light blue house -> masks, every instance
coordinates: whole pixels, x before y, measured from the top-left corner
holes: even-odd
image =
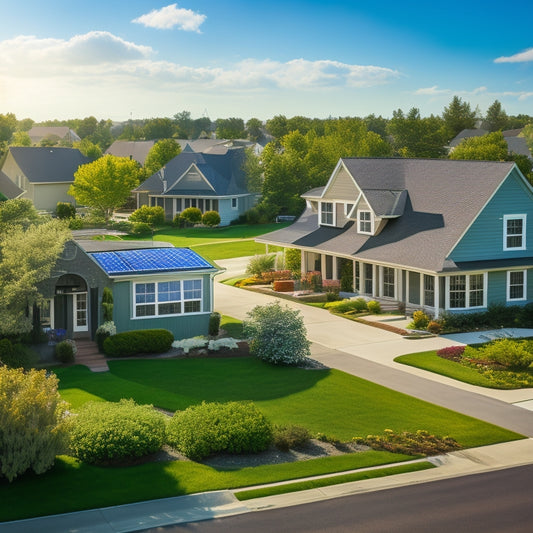
[[[437,317],[443,312],[484,311],[491,304],[520,305],[533,302],[533,189],[513,162],[458,161],[452,160],[346,158],[339,161],[326,186],[310,191],[303,195],[307,203],[307,209],[293,225],[260,237],[257,241],[301,250],[302,272],[320,271],[324,279],[343,279],[355,293],[385,301],[400,302],[411,308],[420,308]]]
[[[144,205],[164,207],[166,220],[173,220],[175,216],[190,207],[199,208],[202,214],[208,211],[217,211],[221,218],[221,225],[228,225],[256,204],[257,194],[248,192],[244,168],[245,154],[243,147],[221,147],[221,152],[209,153],[195,152],[188,146],[158,172],[150,177],[133,191],[137,198],[137,208]]]
[[[104,288],[108,287],[112,290],[114,302],[113,318],[118,332],[142,329],[163,328],[171,331],[176,339],[188,338],[208,333],[209,319],[213,309],[213,277],[219,271],[195,252],[187,248],[175,248],[165,243],[157,243],[157,248],[146,242],[122,241],[80,241],[68,242],[61,257],[57,262],[51,277],[40,288],[43,295],[50,302],[41,309],[41,320],[45,326],[66,331],[68,337],[93,337],[97,327],[103,323],[102,297]]]

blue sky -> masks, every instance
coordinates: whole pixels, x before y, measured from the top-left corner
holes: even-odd
[[[0,42],[0,113],[14,112],[18,118],[30,117],[37,121],[90,116],[116,120],[169,116],[186,109],[195,119],[206,114],[212,119],[234,117],[267,119],[279,114],[325,118],[329,116],[365,116],[372,113],[389,118],[395,109],[419,108],[422,115],[440,114],[456,94],[483,114],[497,98],[508,114],[533,114],[533,34],[529,28],[533,15],[532,0],[519,0],[507,5],[491,0],[428,2],[406,0],[402,2],[319,1],[183,0],[176,2],[143,0],[94,0],[89,3],[56,0],[52,4],[38,0],[27,0],[3,5]]]

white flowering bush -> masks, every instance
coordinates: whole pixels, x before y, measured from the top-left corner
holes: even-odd
[[[273,364],[298,365],[310,355],[310,343],[307,339],[305,325],[299,311],[291,309],[287,306],[283,307],[278,302],[264,306],[257,306],[248,313],[249,319],[244,321],[243,325],[244,333],[250,341],[250,354]]]
[[[176,341],[172,342],[172,347],[180,349],[181,348],[185,354],[189,354],[190,350],[201,348],[205,348],[208,344],[208,338],[201,336],[196,336],[198,337],[189,338]]]
[[[238,347],[237,341],[233,338],[222,338],[209,341],[208,348],[211,351],[218,351],[222,348],[231,349],[237,349]]]
[[[103,344],[106,338],[112,336],[116,334],[116,327],[113,321],[107,321],[100,325],[97,329],[95,335],[95,339],[98,345],[99,351],[103,353]]]

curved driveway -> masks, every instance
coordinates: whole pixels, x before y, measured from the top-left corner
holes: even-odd
[[[523,389],[504,391],[473,386],[429,372],[396,363],[392,360],[398,355],[435,349],[459,343],[451,339],[442,337],[414,340],[407,340],[394,333],[344,319],[322,309],[250,291],[239,289],[215,282],[215,309],[221,313],[243,320],[247,318],[247,312],[257,305],[265,305],[276,300],[300,311],[303,317],[309,339],[312,343],[312,357],[330,366],[419,398],[513,430],[533,438],[533,412],[510,404],[533,399],[533,389]],[[217,261],[220,266],[228,270],[214,279],[219,280],[238,275],[244,272],[247,260],[243,258]],[[406,322],[398,324],[401,328]]]

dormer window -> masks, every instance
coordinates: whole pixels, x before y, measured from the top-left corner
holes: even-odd
[[[334,226],[334,204],[331,202],[320,202],[320,221],[321,225],[325,225]]]
[[[526,250],[526,214],[522,215],[505,215],[503,220],[504,224],[503,231],[504,238],[503,245],[504,250]]]
[[[358,218],[357,216],[358,224],[358,232],[362,234],[366,234],[373,235],[373,227],[372,229],[373,224],[372,215],[371,211],[364,211],[360,210],[362,211],[358,211]]]

